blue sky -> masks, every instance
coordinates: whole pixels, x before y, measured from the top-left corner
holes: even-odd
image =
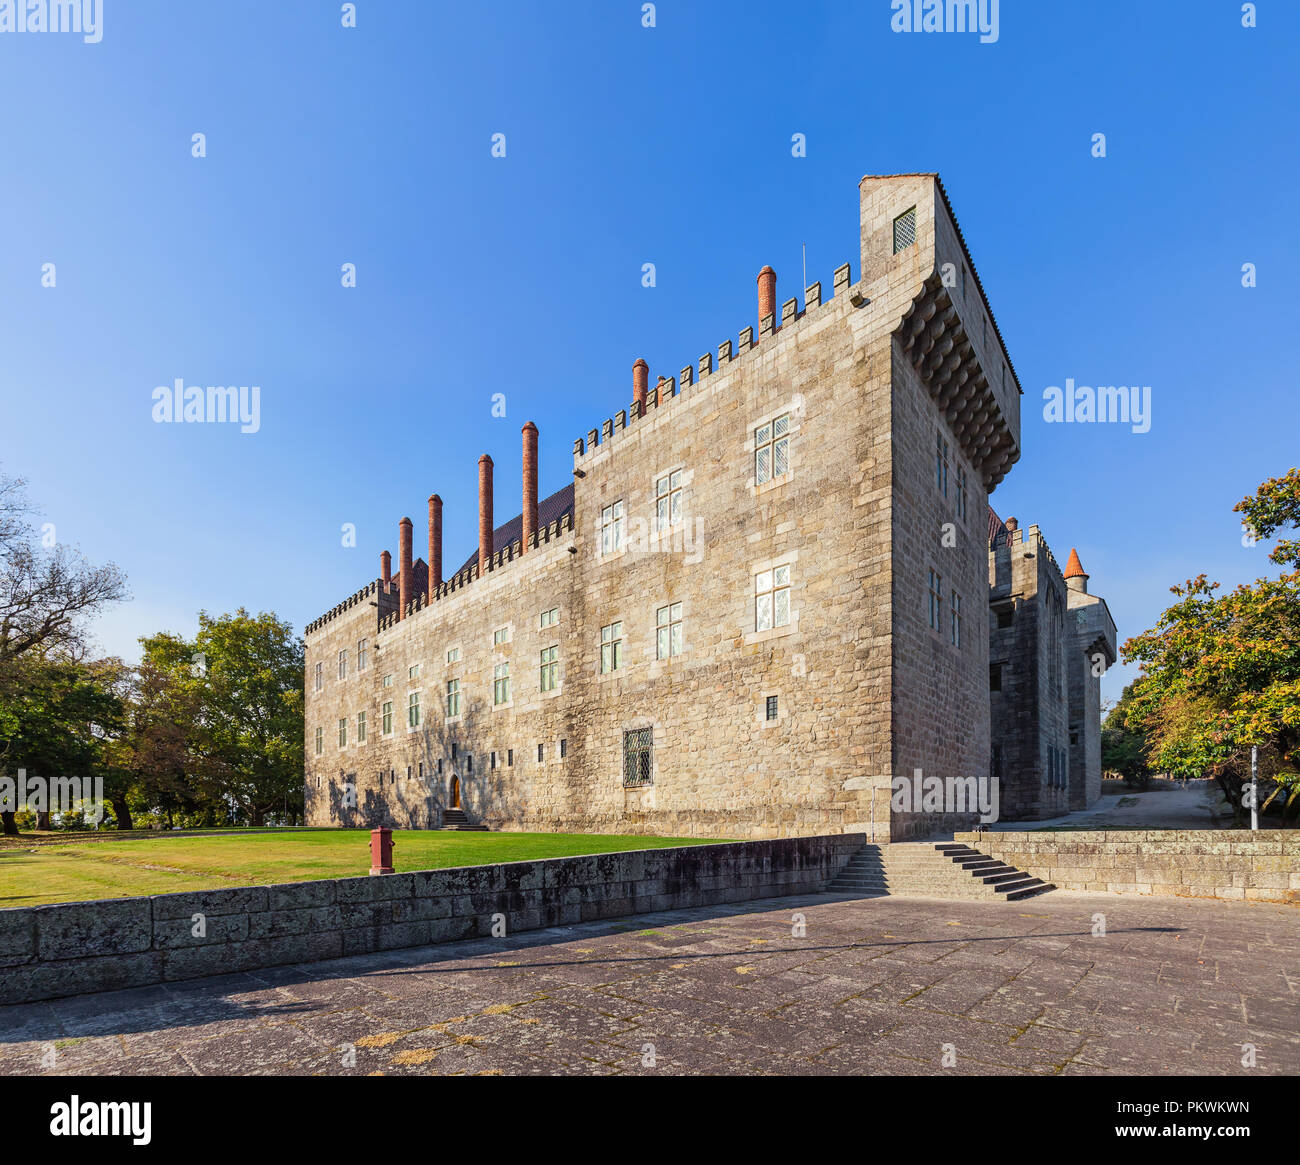
[[[1230,585],[1268,570],[1264,547],[1243,548],[1233,503],[1298,460],[1292,336],[1297,328],[1297,5],[1267,0],[1252,31],[1232,1],[1048,4],[1003,0],[996,44],[968,34],[894,34],[889,0],[796,4],[663,1],[645,29],[639,2],[452,3],[358,0],[356,29],[344,29],[333,0],[106,0],[100,44],[63,34],[0,34],[0,403],[0,469],[23,475],[61,538],[126,570],[135,599],[101,621],[102,645],[132,658],[138,634],[193,630],[196,610],[273,609],[300,627],[372,578],[405,513],[421,532],[428,493],[444,496],[446,562],[459,562],[476,544],[476,457],[495,458],[499,519],[519,495],[519,427],[530,418],[540,425],[542,493],[570,481],[572,441],[628,401],[633,359],[670,374],[755,320],[755,274],[765,262],[777,268],[779,301],[799,291],[802,244],[811,281],[858,257],[856,181],[865,173],[940,171],[1025,388],[1022,459],[991,499],[999,513],[1041,525],[1061,563],[1074,544],[1125,637],[1152,625],[1174,583],[1202,570]],[[1152,386],[1152,429],[1043,423],[1042,390],[1065,381]],[[262,428],[152,423],[153,389],[180,376],[189,384],[259,384]],[[1114,670],[1103,694],[1114,699],[1129,669]],[[340,266],[356,263],[357,287],[341,287]],[[191,157],[192,133],[206,134],[207,157]],[[1245,262],[1257,264],[1258,287],[1240,285]],[[506,134],[506,158],[490,156],[492,134]],[[806,134],[807,157],[791,157],[792,134]],[[1091,156],[1092,134],[1106,134],[1107,157]],[[644,262],[656,264],[657,287],[641,287]],[[492,394],[506,394],[506,418],[492,417]],[[56,264],[56,287],[40,286],[44,263]],[[356,548],[340,545],[346,522],[357,525]]]

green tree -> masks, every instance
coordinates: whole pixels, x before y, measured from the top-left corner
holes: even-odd
[[[284,813],[290,821],[300,819],[303,811],[303,646],[288,624],[269,612],[251,616],[244,608],[215,618],[201,611],[199,631],[191,643],[172,636],[156,636],[144,642],[147,662],[166,677],[154,712],[183,727],[184,771],[200,795],[226,803],[235,817],[257,827],[270,813]],[[156,723],[152,734],[158,778],[177,751],[168,747],[166,735]]]
[[[77,671],[87,653],[86,633],[89,622],[107,605],[126,598],[124,578],[114,565],[90,566],[76,549],[54,540],[52,526],[38,537],[30,522],[35,509],[27,500],[22,479],[0,475],[0,776],[16,776],[17,767],[31,768],[42,775],[87,775],[47,767],[88,763],[84,742],[92,720],[55,721],[58,714],[73,717],[108,716],[111,703],[107,673],[92,675]],[[14,808],[0,808],[0,822],[6,835],[17,833]]]
[[[106,769],[105,742],[121,728],[125,706],[114,685],[123,668],[119,660],[85,662],[33,654],[27,655],[15,669],[21,680],[4,698],[6,727],[0,742],[9,768],[26,770],[28,778],[43,778],[48,781],[70,777],[105,780],[105,796],[109,795],[113,778]],[[37,815],[38,828],[50,829],[49,802]],[[4,832],[11,835],[18,832],[11,813],[5,817]]]
[[[1213,773],[1231,803],[1240,810],[1244,783],[1249,779],[1251,745],[1259,748],[1260,774],[1276,788],[1293,788],[1300,763],[1300,541],[1282,538],[1270,553],[1270,560],[1289,568],[1277,578],[1259,578],[1224,595],[1204,574],[1170,590],[1179,600],[1162,615],[1155,628],[1130,639],[1123,647],[1124,659],[1142,664],[1142,673],[1134,683],[1130,722],[1136,722],[1149,736],[1148,759],[1155,768],[1181,774]],[[1260,539],[1300,523],[1300,474],[1294,468],[1285,476],[1268,480],[1235,507]]]
[[[1101,765],[1103,772],[1119,773],[1128,784],[1144,787],[1150,778],[1151,770],[1147,756],[1149,744],[1146,732],[1133,713],[1133,683],[1124,688],[1119,701],[1106,717],[1101,733]]]

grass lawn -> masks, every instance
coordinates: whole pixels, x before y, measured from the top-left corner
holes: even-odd
[[[369,867],[369,830],[289,830],[188,836],[179,833],[122,839],[57,843],[48,836],[27,847],[14,838],[0,852],[0,909],[62,902],[367,875]],[[618,835],[394,831],[394,865],[399,872],[707,843],[708,839]]]

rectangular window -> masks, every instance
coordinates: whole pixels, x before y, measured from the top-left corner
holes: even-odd
[[[421,665],[417,663],[408,667],[408,679],[418,679],[421,673]]]
[[[358,743],[363,743],[366,741],[367,721],[367,714],[364,710],[357,713],[357,739]]]
[[[510,642],[510,628],[506,625],[495,630],[493,634],[493,646],[499,646]]]
[[[495,770],[496,766],[496,762],[497,754],[494,750],[490,754],[490,770]]]
[[[656,622],[657,638],[657,658],[662,660],[681,655],[683,642],[682,625],[682,604],[678,602],[658,609]]]
[[[790,566],[786,564],[758,573],[755,577],[755,631],[763,631],[776,627],[788,625],[790,610]]]
[[[1003,669],[1003,664],[991,664],[989,670],[989,685],[990,691],[1002,691]]]
[[[623,630],[621,620],[602,627],[601,632],[601,674],[608,674],[621,669],[623,639]]]
[[[914,244],[916,237],[916,208],[912,207],[893,220],[893,253],[898,253]]]
[[[1014,607],[1005,607],[997,610],[996,617],[996,624],[998,629],[1003,629],[1010,628],[1014,622]]]
[[[957,492],[956,505],[957,517],[964,521],[967,515],[967,480],[965,468],[959,465],[957,469]]]
[[[542,612],[539,617],[539,629],[550,627],[558,624],[558,608],[554,608]]]
[[[601,512],[600,544],[601,554],[608,554],[622,549],[624,540],[624,502],[620,500],[603,508]]]
[[[382,704],[381,711],[381,731],[383,735],[391,735],[393,731],[393,704],[390,700]]]
[[[317,727],[315,730],[315,738],[314,742],[316,755],[321,755],[323,752],[323,728]]]
[[[446,663],[451,664],[460,661],[460,648],[454,648],[447,651],[446,656]]]
[[[513,767],[513,749],[507,749],[507,767]]]
[[[544,762],[544,744],[539,743],[537,747],[537,758],[538,762]]]
[[[567,739],[563,738],[559,741],[559,755],[560,759],[564,759],[567,755]]]
[[[314,672],[314,688],[317,692],[323,689],[323,663],[316,662]]]
[[[385,674],[382,679],[382,687],[387,688],[391,687],[393,683],[393,678],[392,674]]]
[[[420,692],[411,692],[408,698],[408,726],[412,728],[420,727]]]
[[[948,463],[949,447],[941,432],[936,432],[936,486],[944,497],[948,496]]]
[[[951,596],[950,614],[951,618],[951,644],[959,648],[961,647],[961,595],[953,589]]]
[[[682,518],[682,471],[677,470],[658,478],[655,485],[656,505],[655,523],[657,531],[662,531],[679,524]]]
[[[347,657],[348,653],[346,649],[338,651],[338,656],[337,673],[340,680],[345,679],[347,672]]]
[[[458,679],[451,679],[446,682],[446,714],[449,719],[460,715],[460,687]]]
[[[774,695],[766,696],[766,720],[771,721],[778,719],[778,697]]]
[[[543,693],[556,690],[558,678],[558,645],[554,645],[542,650],[540,654],[540,689]]]
[[[361,638],[357,644],[357,662],[356,666],[358,671],[366,670],[368,666],[368,638]]]
[[[942,580],[941,575],[931,569],[929,573],[930,586],[929,593],[929,625],[932,630],[941,630],[942,598]]]
[[[465,758],[466,768],[468,773],[472,773],[473,769],[473,758],[471,754],[466,754]]]
[[[755,482],[760,485],[783,476],[789,472],[789,442],[790,414],[786,413],[767,424],[758,427],[754,432]]]
[[[641,787],[651,785],[653,772],[652,766],[653,728],[644,728],[624,732],[624,787]]]
[[[494,667],[493,693],[494,705],[499,706],[509,703],[510,697],[509,663],[505,662]]]
[[[338,743],[340,748],[346,747],[347,741],[347,728],[348,722],[346,718],[340,718],[338,722]]]

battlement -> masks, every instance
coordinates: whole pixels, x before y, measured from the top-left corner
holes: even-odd
[[[576,439],[573,446],[575,476],[584,476],[583,463],[605,447],[627,433],[642,419],[703,383],[709,377],[759,347],[762,340],[801,320],[824,305],[821,283],[816,281],[805,288],[804,307],[800,311],[796,297],[782,303],[779,329],[776,323],[775,311],[762,314],[759,325],[759,340],[755,340],[753,327],[749,326],[738,333],[738,346],[728,339],[718,344],[716,368],[713,353],[708,351],[700,357],[697,365],[683,366],[676,377],[660,377],[656,386],[648,390],[644,404],[634,399],[626,409],[603,421],[600,427],[589,430],[585,438]],[[851,285],[851,264],[846,262],[834,271],[832,298],[848,291]]]
[[[379,579],[375,579],[360,590],[318,618],[307,624],[304,629],[304,635],[313,634],[363,601],[378,593],[381,584]]]
[[[1003,528],[1005,538],[999,539],[993,549],[995,553],[1012,554],[1017,547],[1031,546],[1034,554],[1043,554],[1048,562],[1056,571],[1058,575],[1062,574],[1061,568],[1045,538],[1037,524],[1024,528],[1019,527],[1014,518],[1009,518]]]
[[[419,593],[407,603],[403,618],[409,618],[469,585],[481,576],[478,563],[472,563],[435,588],[432,601],[426,593]],[[529,535],[527,549],[534,550],[558,539],[573,528],[573,516],[567,513]],[[517,539],[495,551],[490,560],[489,575],[495,573],[524,554],[523,540]],[[380,616],[377,630],[384,631],[396,626],[401,620],[395,610]]]

